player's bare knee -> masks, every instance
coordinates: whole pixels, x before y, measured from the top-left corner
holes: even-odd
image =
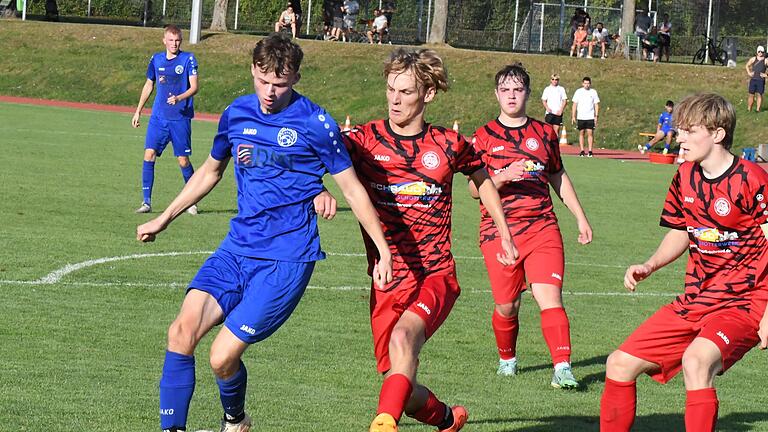
[[[196,329],[192,325],[185,324],[183,320],[177,318],[169,327],[168,332],[168,349],[171,351],[187,355],[191,355],[194,351],[196,344]]]
[[[214,351],[212,349],[209,359],[210,365],[215,375],[220,379],[227,379],[236,373],[239,367],[239,358],[233,357],[228,352]]]
[[[189,158],[185,157],[178,157],[178,162],[180,167],[184,168],[190,165],[190,163]]]
[[[683,354],[682,361],[682,367],[686,383],[698,383],[710,381],[714,375],[713,366],[709,360],[699,353],[695,351],[688,350]]]
[[[606,363],[606,375],[611,378],[621,381],[630,381],[635,379],[639,374],[643,372],[640,365],[637,363],[636,358],[620,350],[616,350],[608,356]]]
[[[390,337],[389,348],[390,353],[394,355],[405,355],[413,351],[413,337],[412,330],[406,328],[398,327],[393,330]]]

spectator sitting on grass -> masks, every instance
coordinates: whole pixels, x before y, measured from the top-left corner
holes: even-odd
[[[292,37],[296,39],[297,29],[297,20],[292,5],[288,4],[286,9],[281,14],[278,20],[275,24],[275,32],[279,33],[282,29],[287,28],[291,28]]]
[[[580,52],[582,48],[586,48],[590,45],[587,39],[587,32],[584,24],[579,24],[575,33],[573,37],[573,44],[572,44],[569,56],[573,56],[580,57]]]

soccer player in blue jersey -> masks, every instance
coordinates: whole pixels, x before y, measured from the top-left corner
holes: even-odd
[[[303,54],[300,48],[284,35],[274,34],[257,43],[253,51],[252,72],[256,94],[239,97],[223,112],[209,157],[169,206],[160,216],[137,228],[137,239],[150,242],[176,217],[211,191],[221,178],[230,160],[234,160],[237,191],[238,214],[231,220],[230,231],[218,249],[208,258],[190,284],[179,314],[168,330],[168,343],[160,386],[160,423],[163,431],[185,431],[188,409],[195,383],[194,349],[204,335],[215,326],[224,322],[210,349],[210,362],[218,382],[224,414],[221,432],[248,432],[252,419],[245,413],[246,369],[240,358],[248,346],[267,338],[286,321],[297,305],[309,281],[316,260],[323,259],[316,221],[318,213],[329,218],[335,213],[335,202],[323,189],[322,178],[327,171],[336,181],[355,215],[376,246],[379,254],[373,270],[374,281],[381,287],[392,281],[391,254],[375,209],[357,177],[335,121],[328,113],[292,88],[300,78],[299,69]]]
[[[674,101],[668,100],[665,105],[665,111],[660,114],[657,126],[657,131],[650,141],[643,146],[639,145],[638,150],[643,154],[651,149],[653,145],[659,142],[663,139],[665,140],[665,145],[663,150],[663,154],[667,154],[670,149],[672,139],[676,133],[676,129],[674,127],[672,114],[674,109]]]
[[[191,152],[191,120],[194,115],[193,96],[198,92],[198,66],[197,61],[192,53],[181,51],[182,35],[181,31],[176,25],[166,25],[164,32],[163,42],[166,48],[165,52],[155,53],[151,58],[147,67],[146,78],[137,108],[130,122],[135,129],[140,126],[140,115],[156,84],[157,90],[146,134],[142,174],[143,203],[135,213],[151,213],[151,197],[154,180],[154,168],[156,157],[161,156],[168,143],[172,143],[174,154],[177,158],[185,184],[192,177],[194,170],[189,159]],[[186,212],[197,215],[197,207],[193,205]]]

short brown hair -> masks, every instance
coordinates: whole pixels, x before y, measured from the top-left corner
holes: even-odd
[[[177,26],[173,24],[169,24],[164,27],[164,33],[170,33],[176,36],[181,37],[182,37],[182,33],[181,29]]]
[[[303,52],[300,47],[296,44],[287,36],[277,33],[273,33],[258,42],[253,50],[253,65],[258,67],[264,72],[272,72],[279,77],[283,75],[293,73],[298,75],[303,56]]]
[[[520,62],[517,62],[506,66],[497,72],[495,79],[495,85],[497,89],[501,83],[508,79],[515,79],[524,85],[527,94],[531,92],[530,85],[530,77],[527,71]],[[554,74],[552,79],[556,79]]]
[[[687,130],[694,126],[701,126],[712,132],[719,128],[723,128],[725,132],[725,137],[721,143],[727,151],[732,145],[736,122],[735,110],[731,103],[721,96],[716,94],[708,93],[706,94],[697,94],[689,96],[684,99],[675,107],[673,117],[676,128]]]
[[[403,73],[410,70],[416,78],[418,84],[422,85],[426,88],[433,88],[444,91],[448,91],[448,83],[447,70],[444,65],[443,61],[435,51],[428,49],[422,49],[415,51],[410,51],[403,48],[397,48],[390,56],[384,67],[384,77],[387,78],[390,73]]]

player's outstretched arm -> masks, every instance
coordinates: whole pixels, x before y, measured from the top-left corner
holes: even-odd
[[[478,191],[479,197],[491,216],[500,234],[502,247],[504,254],[497,254],[497,260],[504,265],[509,265],[514,264],[518,257],[518,252],[514,244],[506,219],[497,188],[485,169],[483,168],[474,172],[470,177]]]
[[[154,86],[154,81],[147,79],[142,89],[139,102],[136,110],[132,118],[131,124],[134,128],[138,128],[140,125],[140,116],[143,109],[153,90]]]
[[[631,291],[635,290],[638,283],[648,277],[654,272],[672,262],[685,252],[689,246],[689,237],[686,231],[674,229],[670,229],[663,239],[655,253],[643,264],[632,265],[626,270],[624,281],[625,287]]]
[[[510,163],[504,171],[490,178],[497,189],[499,189],[508,183],[521,180],[524,172],[525,172],[525,161],[521,159]],[[468,185],[468,189],[471,196],[475,199],[480,199],[480,196],[478,188],[474,181],[470,178]]]
[[[588,244],[592,241],[593,235],[592,229],[581,205],[572,182],[564,168],[550,177],[550,183],[555,192],[561,200],[571,212],[576,219],[579,232],[578,241],[582,244]]]
[[[137,240],[144,242],[149,242],[154,241],[156,235],[162,231],[180,214],[188,208],[199,201],[211,191],[220,180],[229,162],[229,158],[220,161],[210,156],[205,162],[193,175],[182,190],[161,215],[150,221],[137,227]]]
[[[347,202],[363,228],[375,244],[379,253],[379,260],[374,269],[373,274],[374,283],[381,289],[385,288],[386,284],[392,281],[392,259],[390,249],[383,232],[379,217],[366,191],[358,178],[352,166],[332,176],[340,188]]]

